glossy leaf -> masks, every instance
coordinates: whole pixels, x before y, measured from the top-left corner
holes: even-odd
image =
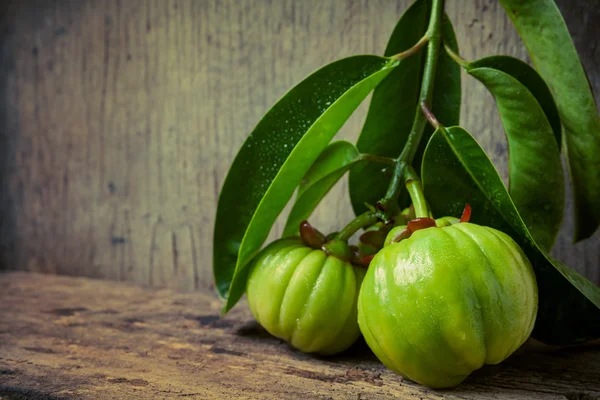
[[[401,152],[409,135],[417,107],[425,57],[425,49],[405,60],[374,91],[364,126],[357,142],[357,147],[361,152],[396,158]],[[460,111],[460,68],[441,50],[436,74],[433,98],[433,110],[442,122],[449,125],[458,124]],[[367,210],[365,203],[373,205],[384,196],[391,177],[377,165],[366,163],[354,167],[349,173],[349,187],[351,200],[354,211],[357,215]],[[403,15],[396,26],[387,44],[385,55],[390,56],[409,49],[425,34],[428,26],[431,4],[431,0],[417,0]],[[442,27],[444,39],[453,49],[457,50],[456,41],[450,21],[445,15]],[[428,126],[424,134],[424,138],[417,154],[414,165],[418,165],[427,140],[433,131]],[[400,201],[402,206],[408,205],[408,197],[403,195],[404,199]]]
[[[560,118],[557,107],[551,92],[547,85],[537,71],[528,64],[516,58],[503,55],[496,55],[487,57],[468,63],[466,67],[467,71],[479,68],[490,68],[501,71],[511,76],[528,89],[538,102],[546,116],[552,128],[559,149],[561,148],[562,128]]]
[[[532,93],[521,82],[505,72],[494,68],[476,66],[484,63],[473,63],[466,68],[467,72],[485,85],[495,99],[508,140],[509,150],[509,192],[517,208],[525,221],[528,228],[538,244],[547,252],[551,249],[559,230],[563,216],[565,197],[563,172],[559,149],[552,128],[544,111]]]
[[[345,141],[339,141],[330,144],[316,160],[304,177],[298,191],[296,199],[287,220],[283,235],[285,237],[297,235],[300,223],[308,218],[322,199],[337,182],[350,168],[361,160],[361,155],[353,144]]]
[[[575,223],[574,240],[578,241],[590,237],[600,225],[600,120],[592,91],[568,30],[560,12],[553,0],[499,0],[519,32],[527,48],[534,65],[548,85],[554,96],[564,128],[564,144],[567,151],[567,159],[572,182],[575,207]]]
[[[236,157],[228,174],[220,194],[215,224],[213,254],[213,270],[217,289],[220,295],[227,298],[226,312],[236,303],[244,292],[247,275],[247,264],[255,256],[266,239],[274,221],[291,197],[294,191],[309,168],[347,119],[375,86],[398,65],[397,61],[375,56],[357,56],[337,61],[322,68],[301,82],[282,98],[275,105],[263,118],[249,136]]]
[[[471,222],[495,228],[508,234],[522,247],[534,267],[539,289],[539,310],[533,336],[549,344],[569,344],[591,339],[600,338],[600,289],[575,271],[552,259],[537,245],[518,212],[499,175],[486,155],[470,134],[460,127],[446,128],[446,134],[439,130],[433,135],[426,149],[422,172],[422,176],[425,194],[435,215],[460,215],[466,203],[470,204],[472,210]]]

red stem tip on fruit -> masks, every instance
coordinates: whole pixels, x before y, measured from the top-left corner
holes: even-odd
[[[430,218],[415,218],[408,223],[407,228],[407,229],[411,234],[418,230],[423,229],[425,229],[431,227],[436,227],[436,223],[434,219]]]
[[[468,203],[466,204],[461,217],[460,220],[461,224],[463,222],[469,222],[471,215],[471,207]]]
[[[397,237],[392,242],[398,242],[402,240],[410,237],[415,231],[428,228],[437,226],[435,220],[431,218],[416,218],[408,222],[407,228]]]
[[[319,249],[325,242],[325,236],[306,221],[303,221],[300,225],[300,236],[305,245],[314,249]]]

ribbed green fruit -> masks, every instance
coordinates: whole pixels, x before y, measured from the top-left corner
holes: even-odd
[[[366,270],[327,254],[323,251],[310,248],[297,239],[281,239],[270,244],[258,256],[251,267],[246,293],[250,309],[255,318],[269,333],[286,341],[301,351],[326,355],[338,353],[350,347],[360,335],[357,319],[357,303],[358,295]]]
[[[433,388],[443,388],[458,385],[473,371],[487,364],[497,364],[505,359],[523,344],[532,331],[536,316],[538,301],[537,285],[532,267],[522,250],[508,235],[491,228],[468,223],[460,223],[442,227],[434,227],[416,231],[408,238],[384,247],[371,262],[360,292],[358,316],[360,328],[367,343],[380,360],[392,370],[414,381]]]

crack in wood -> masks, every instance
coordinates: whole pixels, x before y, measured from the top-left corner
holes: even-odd
[[[173,271],[176,276],[179,272],[179,266],[178,259],[179,253],[178,255],[177,241],[177,237],[175,232],[173,231],[171,234],[172,253],[173,263]]]

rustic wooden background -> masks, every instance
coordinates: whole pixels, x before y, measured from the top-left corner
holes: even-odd
[[[249,131],[280,96],[313,70],[335,59],[361,53],[382,54],[388,36],[410,0],[181,0],[33,1],[2,1],[0,31],[0,160],[2,171],[0,182],[0,261],[3,268],[123,280],[184,290],[211,288],[211,237],[219,189],[230,163]],[[496,0],[447,0],[447,12],[454,23],[463,56],[468,60],[499,53],[526,59],[526,52],[511,24]],[[507,148],[492,99],[477,82],[464,79],[463,125],[473,132],[506,177]],[[558,0],[596,92],[600,92],[600,9],[597,0]],[[571,246],[570,211],[553,254],[600,283],[600,234],[585,243]],[[325,230],[337,228],[352,217],[344,181],[330,195],[311,221]],[[345,126],[339,137],[353,139],[359,132],[366,109],[363,105]]]

